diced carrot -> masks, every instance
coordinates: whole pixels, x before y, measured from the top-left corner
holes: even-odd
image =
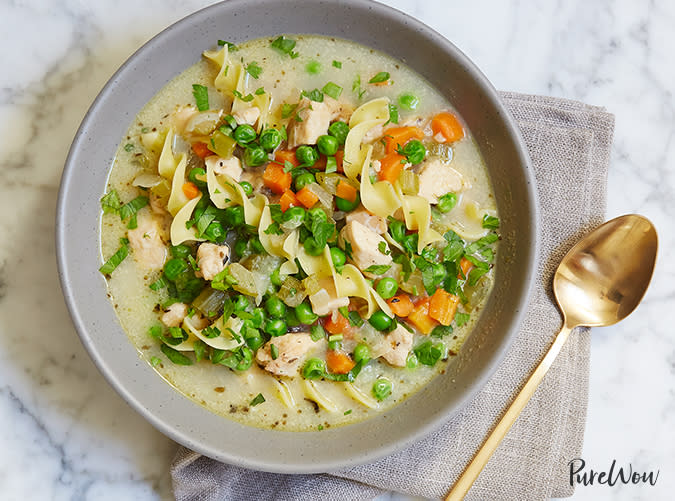
[[[389,306],[394,314],[400,317],[406,317],[412,313],[414,306],[410,297],[406,294],[400,294],[395,296],[394,296],[386,301]]]
[[[378,174],[378,178],[383,181],[387,181],[393,184],[399,177],[403,169],[404,165],[401,161],[405,161],[406,158],[395,152],[393,152],[380,159],[381,168]]]
[[[321,170],[325,170],[327,161],[326,156],[322,154],[320,154],[318,159],[312,167],[312,168]]]
[[[280,165],[276,163],[269,163],[266,168],[263,174],[263,183],[275,193],[282,194],[291,187],[292,177],[291,172],[284,172],[284,168]]]
[[[327,366],[330,372],[338,374],[346,374],[354,368],[356,364],[351,358],[351,357],[342,351],[328,350],[326,353],[326,358]]]
[[[343,332],[348,329],[349,325],[349,321],[343,315],[336,311],[334,311],[331,315],[327,316],[323,321],[325,330],[332,334],[339,334]]]
[[[336,196],[352,203],[356,201],[357,197],[357,189],[352,185],[341,180],[337,185],[336,190]]]
[[[451,324],[456,313],[459,302],[459,297],[444,290],[439,288],[435,292],[430,298],[429,307],[429,316],[443,325],[447,326]]]
[[[294,192],[290,189],[285,191],[280,198],[280,204],[282,212],[285,212],[288,208],[300,205],[300,203],[297,198]]]
[[[300,164],[295,155],[295,150],[277,150],[275,153],[275,161],[282,165],[287,161],[291,163],[295,167],[299,166]]]
[[[196,198],[201,193],[199,189],[195,184],[191,182],[188,182],[183,184],[182,189],[183,192],[187,198],[192,199]]]
[[[318,201],[319,197],[315,194],[306,186],[296,193],[296,197],[298,201],[308,209],[313,207]]]
[[[447,112],[443,112],[436,115],[432,120],[431,125],[434,136],[440,134],[449,142],[453,142],[463,138],[464,136],[464,130],[461,124],[455,115]]]
[[[385,144],[385,149],[386,153],[390,153],[395,152],[399,145],[402,147],[411,139],[420,139],[424,138],[424,134],[422,130],[417,127],[409,126],[405,127],[396,127],[388,129],[385,132],[384,138]]]
[[[215,154],[209,149],[207,144],[202,142],[196,142],[191,145],[193,151],[199,158],[203,159],[210,156]]]
[[[335,155],[335,157],[337,168],[337,172],[343,172],[343,170],[344,150],[338,150]]]
[[[414,304],[414,308],[407,318],[422,334],[429,334],[438,323],[429,315],[429,310],[430,298],[426,297],[419,300]]]
[[[463,256],[459,263],[461,270],[460,274],[459,272],[457,278],[461,279],[465,279],[467,278],[470,271],[473,267],[473,263],[464,257]]]

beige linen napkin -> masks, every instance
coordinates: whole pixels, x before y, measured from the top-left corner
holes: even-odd
[[[541,209],[541,256],[537,284],[520,332],[500,368],[474,400],[433,435],[398,453],[374,463],[331,474],[309,475],[283,475],[258,472],[220,463],[181,447],[170,469],[177,501],[196,500],[350,500],[369,499],[389,490],[432,498],[442,497],[467,464],[509,402],[543,355],[561,325],[561,317],[552,296],[552,274],[563,255],[582,235],[604,221],[606,181],[614,123],[613,116],[600,108],[562,99],[506,93],[502,97],[522,131],[534,165]],[[587,402],[590,339],[588,329],[578,329],[571,336],[543,382],[470,491],[467,500],[538,500],[571,495],[573,491],[568,482],[567,462],[581,454]]]

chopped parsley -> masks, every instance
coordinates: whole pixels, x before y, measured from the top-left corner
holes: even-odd
[[[372,84],[381,83],[386,81],[390,78],[390,74],[387,72],[379,72],[373,77],[369,80],[369,83]]]
[[[208,90],[206,86],[198,84],[193,84],[193,95],[195,99],[197,107],[199,111],[205,111],[209,109],[209,103]]]
[[[286,119],[290,117],[298,107],[298,103],[294,104],[284,103],[282,106],[282,119]]]
[[[192,359],[191,359],[182,353],[169,346],[163,343],[160,348],[162,352],[166,355],[169,360],[175,364],[180,365],[192,365],[193,363]]]
[[[250,403],[250,406],[253,407],[265,402],[266,401],[264,397],[260,392]]]
[[[309,62],[308,62],[305,69],[306,69],[307,73],[311,75],[315,75],[319,73],[321,70],[321,64],[317,61],[313,60]]]
[[[235,89],[235,90],[232,91],[234,96],[245,102],[249,102],[253,100],[254,99],[254,95],[252,94],[248,94],[245,96]]]
[[[257,62],[255,61],[250,62],[245,68],[247,73],[253,77],[253,78],[258,79],[261,74],[263,70],[263,68],[259,66]]]
[[[130,152],[134,149],[134,145],[130,143],[126,143],[128,144],[125,144],[124,149],[126,152]]]
[[[367,268],[363,271],[370,273],[380,275],[388,271],[391,267],[391,265],[372,265]]]
[[[117,193],[114,189],[108,193],[103,196],[100,201],[102,210],[106,214],[117,213],[121,205],[121,202]]]
[[[339,69],[343,68],[342,67],[342,63],[340,61],[334,60],[333,59],[332,66]]]
[[[270,345],[270,351],[271,357],[274,361],[275,360],[277,359],[279,355],[279,351],[277,346],[273,344]]]
[[[120,240],[121,247],[98,269],[102,274],[107,275],[111,274],[127,256],[129,252],[128,239],[124,238]]]
[[[312,101],[321,103],[324,99],[324,94],[321,90],[317,89],[315,89],[311,91],[303,91],[301,95],[308,97]]]
[[[157,367],[161,362],[161,360],[160,358],[156,356],[152,356],[150,360],[150,362],[153,367]]]
[[[328,82],[322,89],[324,94],[329,96],[334,99],[338,99],[342,92],[343,88],[340,86],[332,82]]]
[[[239,49],[238,48],[235,44],[228,41],[222,40],[218,40],[217,44],[222,47],[223,46],[227,46],[229,51],[236,51]]]
[[[482,227],[484,228],[491,229],[495,229],[499,228],[500,222],[498,218],[493,216],[489,216],[488,214],[485,214],[482,221]]]
[[[298,57],[298,53],[293,51],[296,45],[296,40],[282,36],[277,37],[274,41],[273,40],[269,46],[275,49],[281,53],[289,56],[293,59]]]
[[[455,321],[458,327],[465,325],[468,321],[470,317],[469,313],[458,312],[455,316]]]

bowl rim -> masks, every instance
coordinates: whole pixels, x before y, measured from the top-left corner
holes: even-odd
[[[540,218],[536,186],[532,165],[521,132],[491,83],[464,53],[437,31],[398,9],[368,0],[349,0],[341,2],[348,6],[377,11],[396,18],[412,28],[424,32],[463,66],[496,110],[501,114],[506,132],[512,139],[526,182],[528,209],[532,215],[527,236],[530,243],[527,249],[532,264],[525,271],[519,309],[513,315],[513,319],[501,343],[478,377],[466,388],[451,409],[444,408],[442,415],[422,425],[416,427],[395,443],[381,444],[376,448],[346,461],[336,461],[329,458],[311,463],[242,458],[239,454],[221,450],[204,441],[196,440],[155,413],[134,395],[133,389],[123,385],[96,349],[81,314],[77,299],[77,293],[69,279],[71,273],[64,244],[68,237],[66,223],[63,216],[66,210],[67,194],[72,185],[75,168],[74,160],[85,141],[85,134],[115,83],[141,55],[164,42],[178,26],[203,19],[226,4],[230,7],[249,4],[249,0],[229,0],[210,5],[194,12],[170,25],[145,43],[129,57],[109,79],[96,97],[86,113],[76,133],[67,156],[58,194],[55,237],[58,274],[66,305],[81,342],[103,376],[121,397],[159,431],[178,443],[218,460],[246,468],[264,471],[296,474],[325,472],[372,462],[405,448],[437,429],[472,400],[499,368],[515,338],[533,293],[540,248],[539,230]],[[322,4],[322,0],[303,0],[304,2]]]

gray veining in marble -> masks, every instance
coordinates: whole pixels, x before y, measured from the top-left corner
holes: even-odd
[[[103,380],[82,348],[67,315],[56,279],[53,233],[56,193],[66,151],[83,115],[102,85],[132,52],[162,28],[212,1],[204,0],[101,0],[93,3],[74,0],[6,0],[0,3],[0,30],[4,35],[0,83],[0,319],[0,499],[121,500],[171,499],[166,471],[175,446],[134,413]],[[441,0],[397,0],[385,2],[407,12],[444,34],[470,56],[499,89],[560,96],[605,106],[616,115],[616,130],[608,192],[608,217],[635,211],[650,217],[659,230],[661,247],[656,276],[642,306],[623,324],[593,331],[590,398],[584,457],[592,468],[607,469],[612,459],[640,470],[661,469],[657,486],[577,487],[574,500],[671,499],[675,486],[675,290],[675,267],[672,248],[675,244],[674,89],[675,3],[665,0],[645,2],[610,0],[543,2],[532,0],[449,2]]]

